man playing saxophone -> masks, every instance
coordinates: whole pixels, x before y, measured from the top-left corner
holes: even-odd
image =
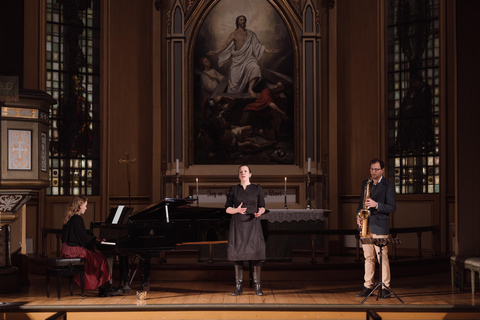
[[[396,212],[396,197],[394,184],[385,178],[383,176],[385,166],[384,162],[378,159],[373,159],[370,163],[370,170],[371,178],[363,181],[362,186],[362,191],[359,202],[357,213],[367,208],[370,212],[368,220],[368,231],[365,238],[388,238],[390,227],[390,213]],[[362,244],[365,260],[364,289],[356,295],[359,297],[364,297],[368,296],[374,287],[375,257],[379,252],[380,248],[372,244]],[[385,287],[390,287],[390,271],[387,245],[382,250],[382,281]],[[381,292],[382,298],[389,298],[390,294],[382,288]],[[357,224],[362,227],[362,219],[357,214]]]

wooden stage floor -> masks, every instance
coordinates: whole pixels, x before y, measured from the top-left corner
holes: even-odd
[[[59,311],[66,311],[68,319],[193,319],[366,319],[367,310],[374,310],[383,319],[480,319],[480,294],[472,295],[470,283],[466,285],[464,293],[452,287],[450,281],[450,273],[445,271],[431,274],[393,278],[391,290],[403,300],[404,305],[395,297],[377,300],[373,295],[362,305],[362,299],[355,296],[362,286],[362,280],[316,280],[312,281],[296,280],[267,280],[263,282],[264,297],[256,296],[252,288],[244,287],[244,294],[236,297],[231,296],[234,286],[232,269],[232,281],[171,281],[163,280],[151,283],[151,287],[146,300],[137,300],[136,291],[140,289],[138,281],[133,283],[131,293],[112,297],[97,297],[97,291],[87,291],[84,300],[80,295],[80,289],[75,285],[73,297],[68,294],[68,279],[62,280],[62,296],[60,301],[56,300],[55,279],[52,279],[52,291],[47,299],[45,292],[45,276],[30,274],[30,285],[23,288],[21,293],[0,294],[0,319],[45,319]]]

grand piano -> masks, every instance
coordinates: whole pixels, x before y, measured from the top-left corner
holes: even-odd
[[[139,256],[142,269],[141,282],[142,290],[150,291],[150,267],[151,259],[160,253],[169,250],[174,250],[177,244],[223,240],[216,237],[208,227],[214,223],[225,224],[227,230],[230,218],[224,208],[215,208],[199,207],[190,205],[195,201],[191,196],[183,199],[173,198],[166,198],[161,202],[152,204],[130,215],[129,208],[121,210],[113,209],[105,222],[92,222],[90,230],[99,229],[99,237],[107,240],[97,248],[106,255],[118,255],[120,263],[121,284],[125,293],[130,291],[129,282],[128,261],[130,256]]]

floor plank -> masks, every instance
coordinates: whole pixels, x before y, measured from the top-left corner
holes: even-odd
[[[363,298],[356,297],[356,293],[360,292],[362,283],[360,278],[355,284],[348,280],[330,280],[309,281],[287,280],[264,281],[261,286],[265,296],[256,296],[253,288],[244,285],[244,294],[239,296],[230,296],[234,289],[234,281],[160,281],[151,285],[151,289],[147,294],[147,299],[143,301],[137,299],[136,292],[141,290],[139,283],[133,282],[131,293],[112,297],[98,297],[97,290],[86,290],[85,299],[81,299],[79,287],[75,287],[73,296],[69,296],[68,283],[62,284],[61,299],[57,299],[56,292],[50,294],[50,298],[46,298],[44,277],[39,275],[30,275],[30,286],[24,286],[21,292],[5,294],[0,294],[0,302],[7,304],[20,303],[25,306],[75,306],[79,307],[109,305],[129,306],[142,305],[160,305],[164,306],[175,305],[262,305],[329,306],[362,305]],[[450,286],[450,273],[444,273],[398,278],[392,281],[392,291],[408,306],[457,306],[480,307],[480,294],[472,295],[468,284],[464,292]],[[395,297],[377,300],[375,296],[371,296],[364,305],[383,306],[398,306],[402,303]]]

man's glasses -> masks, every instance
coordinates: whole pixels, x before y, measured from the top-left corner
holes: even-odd
[[[382,170],[381,168],[370,168],[370,171],[376,172]]]

